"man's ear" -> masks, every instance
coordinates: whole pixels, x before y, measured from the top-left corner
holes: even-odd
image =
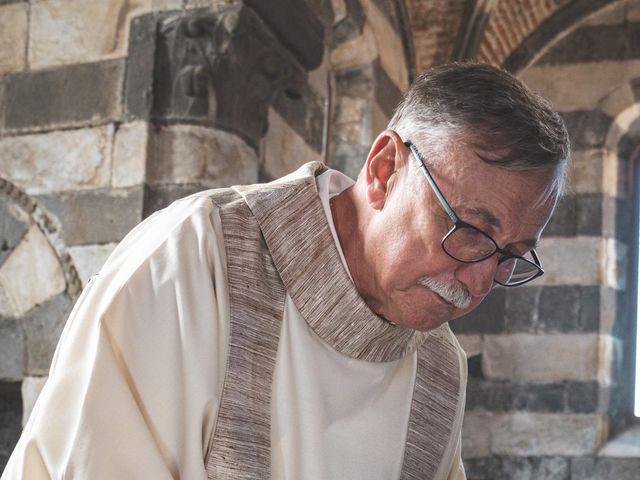
[[[394,130],[386,130],[379,135],[374,142],[367,158],[365,168],[366,174],[367,196],[369,204],[376,210],[382,209],[387,199],[391,185],[390,181],[399,168],[405,164],[406,158],[406,149],[399,135]]]

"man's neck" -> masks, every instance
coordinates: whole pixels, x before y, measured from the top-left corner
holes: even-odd
[[[361,187],[357,182],[355,185],[345,190],[338,195],[332,198],[331,207],[334,224],[338,237],[348,268],[357,290],[366,301],[365,289],[362,280],[364,274],[362,262],[363,260],[363,227],[361,223],[363,220],[360,207],[358,201],[359,196],[356,190]]]

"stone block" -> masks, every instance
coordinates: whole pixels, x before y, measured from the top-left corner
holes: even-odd
[[[587,480],[637,480],[640,469],[640,458],[600,458],[596,459],[590,458],[575,458],[571,460],[572,470],[572,479]]]
[[[491,434],[492,440],[491,449],[493,454],[513,456],[570,456],[593,455],[601,445],[606,432],[606,422],[603,416],[594,414],[590,415],[576,414],[553,414],[516,412],[496,416],[495,421],[491,426]]]
[[[578,150],[582,150],[602,148],[605,144],[605,139],[614,120],[605,113],[598,110],[579,110],[581,111],[562,112],[562,116],[565,122],[573,148]]]
[[[331,74],[328,53],[323,56],[323,60],[319,67],[309,72],[308,79],[309,86],[312,88],[316,95],[323,99],[327,99],[330,94],[329,90],[330,84]]]
[[[609,335],[600,335],[598,340],[598,361],[597,380],[603,385],[611,385],[616,374],[616,370],[622,368],[623,352],[623,342],[619,339]]]
[[[151,149],[147,166],[147,180],[152,183],[166,182],[173,183],[194,183],[209,187],[221,187],[237,184],[249,184],[258,182],[259,162],[256,152],[240,137],[224,131],[194,126],[175,125],[160,128],[152,133]]]
[[[628,227],[633,224],[633,214],[634,210],[632,205],[632,199],[627,197],[628,198],[617,198],[613,199],[615,212],[613,216],[615,220],[615,227],[611,236],[617,239],[618,241],[627,245],[633,245],[633,234],[632,229]],[[603,209],[607,207],[607,203],[611,200],[605,196]],[[603,228],[603,236],[609,236],[604,231],[604,225]],[[609,212],[604,212],[603,217],[605,218]]]
[[[69,253],[80,278],[83,286],[86,285],[91,277],[99,272],[104,263],[115,247],[117,243],[106,243],[108,244],[78,246],[69,248]]]
[[[274,109],[269,109],[269,129],[264,139],[264,155],[261,175],[263,180],[278,178],[293,171],[301,165],[310,161],[323,161],[322,156],[305,142]]]
[[[131,21],[130,41],[126,64],[126,75],[124,92],[124,108],[128,119],[138,119],[149,120],[153,104],[153,91],[156,45],[157,26],[158,20],[156,15],[145,15],[135,18]]]
[[[543,332],[539,318],[539,301],[542,287],[532,286],[525,286],[521,288],[507,289],[505,300],[505,333],[530,333]]]
[[[332,24],[334,25],[338,23],[347,16],[347,8],[345,0],[331,0],[331,3],[333,14]]]
[[[605,202],[608,195],[616,200],[625,200],[630,203],[633,198],[633,192],[635,188],[633,184],[633,176],[629,174],[633,169],[632,161],[634,153],[633,143],[638,141],[629,136],[625,136],[618,142],[618,150],[613,152],[607,152],[606,159],[604,165],[603,178],[605,197]],[[640,117],[640,107],[638,112]],[[623,149],[629,149],[625,152]]]
[[[600,290],[600,311],[599,316],[600,328],[600,332],[604,334],[612,334],[617,325],[616,324],[616,315],[618,310],[620,310],[621,305],[618,301],[617,297],[621,292],[617,291],[610,287],[602,287]]]
[[[56,69],[16,74],[9,77],[6,88],[7,103],[5,117],[5,129],[22,131],[86,125],[118,120],[122,115],[122,103],[121,94],[124,77],[124,60],[112,60],[88,64],[70,66]]]
[[[300,97],[292,98],[285,92],[278,93],[274,100],[273,107],[284,120],[288,123],[289,127],[298,133],[310,147],[318,153],[323,152],[325,111],[323,99],[318,96],[313,89],[307,86],[299,88],[301,95]],[[269,108],[268,118],[270,118],[272,108]],[[269,128],[271,128],[269,121],[268,122]]]
[[[581,25],[586,26],[611,25],[619,25],[625,22],[627,19],[626,13],[629,7],[628,2],[622,1],[624,2],[612,2],[612,4],[602,9],[596,13],[588,17]]]
[[[569,334],[547,335],[514,334],[510,335],[486,335],[482,358],[483,372],[488,380],[512,380],[534,382],[582,381],[596,380],[598,372],[598,364],[599,343],[597,334]]]
[[[332,30],[332,34],[330,37],[330,49],[333,50],[339,45],[355,37],[361,33],[364,26],[365,15],[360,3],[358,0],[332,0],[334,11],[334,24]]]
[[[345,141],[339,138],[334,137],[333,148],[332,154],[330,158],[331,167],[339,170],[355,180],[360,172],[368,155],[369,147]]]
[[[513,391],[511,392],[512,402],[512,409],[517,410],[531,412],[562,412],[565,408],[566,384],[556,383],[534,384],[527,384],[519,383],[517,384],[510,384],[508,388]]]
[[[163,10],[177,10],[182,8],[185,0],[151,0],[151,6],[152,10],[162,11]]]
[[[600,302],[600,286],[587,286],[583,287],[566,285],[567,286],[529,287],[517,289],[510,289],[507,293],[505,314],[506,318],[506,333],[582,333],[597,332],[599,328]]]
[[[45,302],[65,289],[66,283],[61,265],[56,253],[47,239],[37,226],[33,225],[18,245],[0,268],[0,294],[3,298],[0,302],[0,316],[18,318],[23,316],[36,305]]]
[[[502,458],[501,467],[501,474],[504,479],[535,480],[570,480],[570,463],[567,458],[557,457],[531,457],[527,458],[509,457]]]
[[[22,319],[26,354],[26,374],[33,376],[42,376],[47,374],[61,333],[72,307],[72,303],[67,294],[59,294],[54,298],[35,307]]]
[[[486,457],[491,454],[491,426],[494,421],[494,414],[486,412],[479,412],[467,411],[464,416],[462,431],[462,455],[465,459]]]
[[[367,144],[371,145],[375,139],[376,135],[386,129],[388,124],[391,117],[386,114],[383,110],[376,102],[371,105],[370,116],[370,126],[368,139]]]
[[[39,194],[65,190],[109,187],[111,174],[111,147],[113,135],[113,126],[73,130],[0,138],[0,170],[4,177],[30,194]]]
[[[542,287],[539,302],[537,324],[530,332],[559,332],[563,333],[580,332],[588,333],[598,331],[600,306],[599,287],[595,286],[586,287],[568,286],[560,286],[556,287]]]
[[[456,338],[468,357],[477,356],[482,353],[483,343],[483,339],[482,335],[466,334],[455,334]]]
[[[145,218],[157,211],[168,206],[174,201],[200,191],[210,188],[205,185],[201,185],[197,184],[166,184],[146,185],[144,191],[143,218]]]
[[[375,83],[374,97],[377,103],[382,109],[389,120],[393,115],[397,106],[402,99],[402,91],[389,76],[387,72],[382,66],[380,61],[374,61],[372,67]],[[378,135],[376,131],[374,135]]]
[[[575,382],[527,383],[504,381],[491,381],[473,378],[469,378],[467,389],[467,397],[466,408],[467,412],[476,411],[497,412],[522,411],[544,413],[598,413],[599,391],[597,381]]]
[[[599,384],[595,381],[589,382],[572,382],[567,385],[567,405],[568,411],[576,413],[602,413],[598,411],[599,395]]]
[[[584,193],[597,193],[603,191],[603,150],[595,149],[593,150],[581,150],[573,151],[568,188],[577,194]]]
[[[598,102],[598,107],[606,114],[613,118],[615,118],[622,112],[637,101],[633,88],[633,79],[629,83],[625,83],[609,93]],[[624,62],[628,64],[633,62]],[[632,67],[637,69],[637,66]]]
[[[544,231],[545,236],[562,237],[575,236],[577,231],[576,204],[576,195],[572,194],[567,194],[560,199]]]
[[[143,184],[145,180],[146,166],[148,153],[149,135],[149,125],[145,122],[135,122],[120,125],[115,134],[112,165],[112,186],[117,188],[120,187],[129,187]]]
[[[467,358],[467,367],[468,375],[469,379],[480,379],[480,380],[484,379],[484,375],[482,371],[482,354],[477,354]]]
[[[6,464],[19,438],[21,431],[20,419],[22,414],[20,395],[20,383],[0,383],[0,471],[3,471]]]
[[[36,401],[46,382],[47,377],[38,377],[28,376],[23,379],[21,387],[22,405],[22,426],[25,425],[32,411]]]
[[[640,60],[616,61],[602,60],[595,69],[592,63],[583,63],[572,61],[567,64],[547,65],[536,63],[522,72],[519,76],[530,88],[539,93],[551,102],[555,109],[565,112],[580,110],[588,111],[598,106],[604,111],[612,115],[620,110],[613,105],[613,97],[606,100],[613,92],[626,85],[636,75],[640,67]],[[603,103],[607,103],[609,108],[603,109]],[[627,102],[625,108],[632,104]]]
[[[632,79],[630,83],[630,87],[632,91],[634,99],[637,101],[640,97],[640,78],[636,77],[636,78]]]
[[[26,62],[28,30],[28,5],[25,3],[17,3],[8,5],[0,6],[0,75],[20,71],[26,67]]]
[[[545,270],[545,274],[534,282],[536,286],[551,285],[598,285],[602,279],[600,261],[603,246],[600,238],[581,236],[579,237],[543,237],[537,250]]]
[[[27,232],[30,225],[30,219],[25,217],[24,213],[5,197],[0,197],[0,267],[13,250],[20,242]]]
[[[98,2],[88,2],[84,0],[42,0],[31,5],[30,16],[29,61],[31,68],[38,69],[59,65],[90,62],[102,59],[126,57],[127,51],[129,24],[132,17],[150,9],[151,5],[150,0],[105,0]]]
[[[294,0],[272,0],[268,3],[261,0],[244,0],[247,5],[257,12],[263,22],[268,26],[285,48],[292,52],[298,61],[308,70],[312,70],[318,67],[322,60],[324,52],[324,30],[323,26],[307,3]],[[286,11],[286,15],[281,14]]]
[[[334,22],[334,15],[333,4],[340,3],[333,0],[310,0],[306,2],[314,13],[315,15],[322,24],[325,30],[330,29]]]
[[[0,76],[0,132],[4,131],[5,115],[6,103],[5,99],[6,83],[6,77]]]
[[[24,372],[24,354],[23,335],[16,319],[0,318],[0,382],[16,382],[22,379]]]
[[[408,70],[405,59],[403,42],[401,38],[392,25],[393,17],[385,14],[373,0],[364,0],[362,4],[366,17],[366,21],[370,26],[374,35],[382,67],[398,89],[403,92],[409,87]]]
[[[626,288],[627,258],[627,248],[626,244],[620,242],[615,239],[608,238],[603,240],[602,255],[603,284],[618,290],[623,290]]]
[[[344,140],[350,143],[365,145],[367,144],[366,139],[371,136],[368,135],[366,118],[368,118],[371,101],[365,98],[357,98],[344,96],[337,99],[334,116],[334,124],[335,134],[339,136]],[[362,160],[364,163],[366,156]]]
[[[640,427],[636,426],[628,429],[608,442],[600,451],[598,455],[601,457],[612,458],[636,458],[640,460]]]
[[[598,236],[602,235],[603,217],[603,195],[599,193],[584,194],[576,195],[576,235],[585,235]]]
[[[375,85],[373,70],[373,65],[365,65],[363,66],[358,66],[341,70],[335,73],[335,94],[337,98],[346,97],[359,98],[366,99],[370,97]]]
[[[499,457],[493,456],[487,456],[489,457],[475,458],[463,458],[463,462],[467,479],[470,480],[508,480],[502,478],[500,475],[501,462]]]
[[[362,30],[362,33],[347,40],[334,48],[331,53],[330,58],[331,64],[334,70],[341,70],[363,65],[370,63],[378,57],[378,48],[374,32],[366,22]]]
[[[506,292],[504,288],[495,288],[474,311],[450,323],[452,331],[457,334],[463,334],[478,333],[483,334],[496,333],[500,333],[504,331],[505,323],[505,296]]]
[[[513,404],[513,395],[508,382],[491,382],[476,378],[469,378],[467,387],[466,402],[466,412],[465,417],[473,412],[501,412],[508,411]]]
[[[142,220],[143,188],[139,186],[125,189],[105,189],[64,192],[54,195],[41,195],[36,197],[41,206],[53,217],[58,219],[61,228],[60,235],[67,246],[117,242],[121,240],[134,226]]]
[[[640,42],[640,22],[627,22],[623,25],[611,25],[589,26],[578,28],[570,34],[556,42],[538,62],[542,65],[553,65],[567,63],[600,62],[604,61],[636,59],[640,58],[640,53],[636,47]]]
[[[307,82],[307,74],[290,51],[285,48],[252,9],[242,4],[234,4],[211,12],[191,10],[179,15],[168,16],[160,21],[157,36],[154,91],[152,116],[156,123],[190,123],[227,130],[240,136],[257,148],[268,127],[268,107],[283,94],[290,99],[305,99],[298,105],[289,107],[307,113],[302,127],[306,134],[306,128],[316,122],[322,123],[322,115],[315,115],[316,111],[308,107],[313,104]]]

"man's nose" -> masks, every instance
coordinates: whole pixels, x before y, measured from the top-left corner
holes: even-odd
[[[494,285],[494,281],[498,259],[496,255],[475,263],[461,263],[455,272],[456,279],[463,283],[474,297],[484,297],[490,292]]]

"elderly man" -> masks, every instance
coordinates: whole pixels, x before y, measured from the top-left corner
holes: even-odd
[[[2,479],[88,478],[93,479],[185,478],[326,479],[465,479],[459,451],[466,376],[465,356],[445,323],[474,309],[497,284],[516,287],[544,273],[534,248],[562,191],[569,152],[567,133],[559,116],[509,74],[488,66],[455,63],[428,71],[416,80],[387,128],[376,138],[357,182],[315,163],[270,184],[202,192],[177,202],[143,222],[126,237],[85,290],[67,324],[51,367],[51,374]]]

